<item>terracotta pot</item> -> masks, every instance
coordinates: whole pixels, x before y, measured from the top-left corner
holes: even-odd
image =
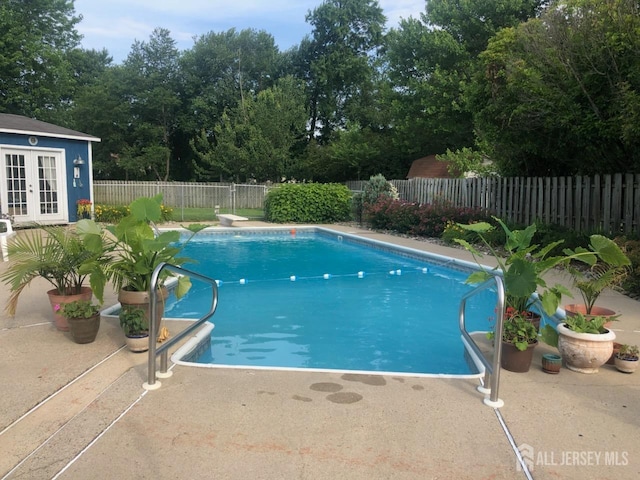
[[[622,359],[618,357],[615,357],[614,362],[615,366],[620,372],[627,373],[634,373],[640,363],[639,359],[632,360],[628,360]]]
[[[562,357],[558,355],[554,354],[548,354],[550,353],[542,355],[542,368],[544,372],[551,374],[556,374],[560,371],[562,363]]]
[[[149,335],[133,336],[125,336],[125,342],[129,350],[133,352],[138,353],[148,351],[149,347]]]
[[[578,333],[571,330],[561,323],[557,325],[558,337],[558,349],[566,365],[570,370],[582,373],[596,373],[599,367],[606,363],[613,351],[613,342],[616,337],[614,332],[608,331],[602,334]]]
[[[88,287],[81,287],[81,291],[79,294],[65,295],[59,295],[56,289],[49,290],[47,293],[53,312],[54,323],[57,329],[61,331],[69,331],[69,325],[65,317],[58,313],[60,309],[60,305],[80,300],[89,301],[92,299],[92,290]]]
[[[582,304],[570,304],[563,307],[565,311],[567,316],[573,316],[577,313],[581,313],[587,320],[591,320],[593,318],[597,316],[612,317],[616,316],[616,312],[610,309],[602,307],[597,306],[593,306],[590,314],[586,314],[586,305]],[[611,324],[611,322],[608,322],[604,325],[608,328]]]
[[[502,344],[501,367],[506,370],[513,372],[522,373],[529,371],[532,360],[534,348],[538,345],[538,342],[529,345],[526,350],[521,351],[516,348],[514,344],[505,342],[503,340]]]
[[[84,344],[93,342],[97,335],[100,325],[100,315],[99,313],[89,318],[66,318],[69,325],[69,331],[73,340],[79,344]]]

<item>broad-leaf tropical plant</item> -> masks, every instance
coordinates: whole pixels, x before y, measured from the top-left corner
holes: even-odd
[[[613,241],[601,235],[591,235],[589,248],[578,247],[574,250],[564,249],[562,255],[549,256],[557,246],[563,244],[562,239],[543,246],[531,243],[537,228],[534,223],[523,230],[510,230],[501,219],[493,218],[504,230],[506,237],[504,249],[508,255],[503,259],[483,235],[496,227],[484,221],[459,227],[477,233],[481,241],[496,259],[498,266],[491,270],[482,269],[471,274],[467,279],[467,283],[481,283],[501,269],[504,279],[507,304],[519,311],[528,310],[533,302],[532,295],[538,290],[540,302],[545,313],[551,315],[555,313],[563,295],[571,296],[571,292],[562,284],[548,285],[543,276],[552,269],[559,266],[568,266],[571,261],[579,261],[593,267],[599,260],[609,263],[623,263],[626,256]],[[467,249],[478,263],[483,254],[473,245],[463,239],[455,239],[458,243]]]
[[[192,260],[187,257],[179,256],[185,244],[198,232],[205,228],[205,225],[196,224],[184,227],[192,233],[186,240],[181,242],[181,233],[176,230],[159,232],[154,224],[161,219],[162,194],[151,198],[143,197],[132,202],[129,207],[130,214],[122,219],[117,225],[106,228],[116,237],[116,246],[115,255],[109,270],[110,276],[117,290],[123,289],[131,291],[150,291],[152,273],[159,264],[164,263],[180,266]],[[175,295],[179,298],[187,292],[192,284],[187,276],[180,276],[176,285]],[[166,270],[161,273],[160,284],[171,274]]]
[[[97,299],[102,303],[106,278],[106,267],[110,261],[108,255],[110,248],[108,240],[99,232],[86,237],[71,227],[50,226],[39,229],[35,229],[19,234],[9,243],[8,252],[12,261],[8,269],[0,275],[0,279],[8,285],[11,291],[5,310],[10,315],[14,315],[17,308],[19,298],[24,289],[29,286],[34,279],[41,277],[50,283],[59,295],[71,295],[80,293],[82,285],[88,277],[90,285]]]

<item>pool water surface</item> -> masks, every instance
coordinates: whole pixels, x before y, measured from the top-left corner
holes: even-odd
[[[446,259],[425,257],[421,252],[408,250],[396,251],[390,245],[377,243],[372,247],[351,239],[348,235],[336,235],[316,230],[266,234],[251,233],[239,235],[200,235],[185,247],[184,254],[199,261],[185,267],[218,280],[219,286],[219,305],[212,321],[215,325],[209,344],[193,363],[244,366],[327,369],[425,374],[472,375],[479,373],[461,341],[458,323],[459,299],[473,287],[464,283],[469,271],[460,267],[450,268],[443,265]],[[210,286],[194,281],[192,289],[181,301],[168,303],[165,316],[175,318],[197,318],[207,312],[211,301]],[[469,331],[486,330],[496,302],[495,292],[485,291],[467,303],[467,327]]]

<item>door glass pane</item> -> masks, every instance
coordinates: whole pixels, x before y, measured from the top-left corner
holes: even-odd
[[[59,209],[58,200],[58,191],[56,169],[56,160],[54,156],[38,155],[38,172],[40,199],[40,213],[45,214],[53,214],[58,213]]]
[[[13,216],[18,215],[28,215],[27,202],[25,160],[25,154],[5,154],[5,164],[8,200],[7,211],[3,212]]]

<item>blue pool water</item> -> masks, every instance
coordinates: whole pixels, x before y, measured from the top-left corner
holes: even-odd
[[[465,352],[458,326],[459,298],[472,287],[464,283],[469,272],[443,267],[440,261],[430,261],[411,252],[395,253],[389,247],[371,248],[337,235],[299,231],[295,235],[283,231],[275,234],[212,235],[203,233],[185,247],[184,254],[199,261],[186,267],[220,281],[218,309],[212,320],[215,325],[211,338],[211,345],[195,362],[228,365],[329,369],[438,374],[476,374],[477,370]],[[196,318],[207,312],[211,302],[210,286],[194,281],[193,287],[183,299],[167,304],[165,317]],[[495,293],[487,291],[470,300],[467,306],[467,326],[469,331],[486,330],[496,302]]]

